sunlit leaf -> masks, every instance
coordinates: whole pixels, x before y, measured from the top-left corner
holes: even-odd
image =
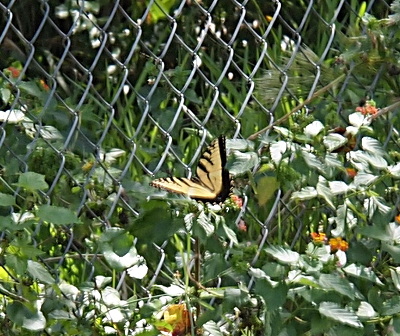
[[[302,155],[305,161],[310,168],[314,168],[318,169],[322,167],[322,162],[317,158],[315,154],[311,153],[310,152],[306,150],[302,150]]]
[[[308,200],[314,198],[318,196],[318,194],[317,190],[313,187],[305,187],[300,190],[301,191],[296,192],[293,192],[291,199],[300,200]]]
[[[221,331],[219,327],[217,326],[216,322],[212,321],[209,321],[202,325],[203,330],[209,333],[209,335],[218,336],[222,336],[224,335]]]
[[[214,226],[209,217],[208,218],[204,212],[201,212],[198,217],[196,222],[204,231],[207,237],[211,236],[214,232],[215,230]]]
[[[345,228],[352,229],[357,223],[357,219],[354,215],[350,208],[348,207],[346,203],[342,205],[338,206],[337,211],[336,209],[337,216],[333,218],[336,224],[336,228],[331,230],[332,234],[336,237],[341,236],[345,233]]]
[[[347,274],[355,277],[367,280],[373,283],[375,283],[379,285],[383,285],[383,284],[371,269],[361,265],[360,265],[351,264],[342,269],[347,273]]]
[[[390,272],[393,283],[398,291],[400,291],[400,267],[396,267],[394,268],[390,268]]]
[[[102,250],[104,257],[110,266],[114,269],[118,270],[122,270],[130,267],[143,261],[142,257],[138,255],[135,247],[133,246],[125,253],[116,253],[112,248],[111,244],[107,243],[102,243]]]
[[[153,287],[159,289],[165,293],[166,294],[170,296],[176,297],[177,296],[181,296],[185,294],[185,288],[177,285],[171,284],[173,285],[168,286],[158,285],[153,285]]]
[[[324,135],[323,142],[324,146],[326,147],[328,152],[330,152],[343,146],[347,143],[348,139],[340,134],[336,133],[331,133],[325,136]]]
[[[258,164],[259,160],[259,159],[258,155],[254,152],[247,152],[245,153],[237,151],[232,151],[232,154],[231,154],[233,158],[232,162],[229,166],[229,172],[234,175],[242,174],[246,172],[250,171]]]
[[[319,197],[322,197],[331,208],[334,209],[335,207],[332,201],[333,199],[333,194],[328,186],[324,185],[326,184],[326,181],[321,181],[321,180],[317,183],[316,190],[317,192]]]
[[[329,187],[330,189],[332,194],[335,195],[345,194],[350,188],[349,187],[345,182],[341,181],[330,181],[329,183],[328,181]]]
[[[314,137],[320,133],[324,128],[324,126],[320,121],[316,120],[311,123],[304,128],[304,134],[305,134],[310,137]]]
[[[224,223],[222,223],[222,227],[225,232],[227,238],[235,244],[237,245],[238,243],[237,237],[234,231],[230,228]]]
[[[379,177],[375,175],[369,173],[361,172],[360,172],[355,176],[354,181],[354,185],[358,187],[363,186],[368,186],[376,181]]]
[[[331,302],[321,302],[319,306],[319,310],[320,314],[333,320],[357,328],[362,328],[363,326],[358,317],[355,313],[346,309],[340,307],[337,303]]]
[[[377,209],[381,214],[386,214],[392,209],[383,203],[385,202],[383,198],[379,196],[372,196],[370,197],[365,199],[363,205],[365,210],[368,214],[371,219]]]
[[[378,315],[376,311],[374,309],[371,304],[365,301],[362,301],[359,306],[357,312],[356,311],[357,316],[363,319],[370,319],[377,316]]]
[[[298,253],[284,248],[280,246],[270,246],[264,249],[266,253],[270,255],[274,258],[278,260],[283,263],[290,264],[297,264],[299,260],[300,256]]]
[[[283,155],[287,150],[289,147],[289,145],[284,141],[279,141],[275,143],[272,143],[270,146],[270,152],[272,161],[277,164],[282,160]]]
[[[387,167],[388,170],[391,175],[396,178],[400,178],[400,161],[399,163]]]
[[[388,163],[387,162],[381,155],[374,153],[365,153],[365,157],[367,161],[368,161],[370,165],[378,169],[385,169],[388,167]]]
[[[289,130],[287,128],[278,126],[275,126],[273,127],[276,132],[287,138],[293,138],[293,133]]]
[[[384,151],[382,147],[382,146],[378,140],[367,136],[366,136],[362,138],[361,143],[361,147],[366,151],[372,153],[372,154],[381,156],[384,155]]]
[[[349,123],[353,126],[357,128],[359,128],[362,126],[366,126],[370,125],[371,121],[371,119],[360,112],[356,112],[349,115]]]

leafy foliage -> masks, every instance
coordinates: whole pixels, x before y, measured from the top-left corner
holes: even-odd
[[[71,54],[80,55],[83,68],[92,69],[103,23],[111,24],[110,42],[93,72],[63,65],[62,73],[67,79],[58,93],[35,73],[25,75],[23,61],[5,57],[0,86],[2,133],[1,155],[0,220],[2,235],[0,261],[0,329],[6,334],[92,335],[121,334],[147,335],[170,334],[238,335],[323,334],[376,335],[399,329],[400,247],[399,183],[400,179],[398,113],[398,1],[392,2],[392,14],[380,19],[366,13],[365,2],[349,1],[349,12],[337,11],[338,1],[317,5],[322,17],[338,13],[341,36],[336,49],[325,53],[323,28],[304,21],[307,42],[327,58],[322,64],[307,48],[296,54],[284,24],[280,24],[266,37],[272,46],[264,62],[252,33],[268,31],[277,9],[267,2],[252,2],[247,9],[247,22],[254,21],[252,29],[235,29],[241,11],[228,12],[232,2],[222,0],[211,13],[222,41],[231,41],[230,30],[244,40],[236,66],[230,74],[249,73],[260,58],[269,70],[258,77],[258,90],[249,102],[249,83],[229,81],[225,67],[230,54],[221,51],[213,39],[206,38],[199,53],[187,55],[178,42],[175,52],[163,52],[164,37],[173,36],[175,27],[187,42],[186,49],[195,48],[197,40],[189,33],[205,14],[190,0],[183,8],[178,1],[137,2],[132,8],[117,11],[115,24],[101,16],[110,4],[90,0],[83,3],[85,13],[71,28]],[[223,204],[205,204],[150,188],[143,172],[161,171],[181,173],[192,166],[200,150],[200,143],[221,132],[232,119],[240,122],[242,138],[227,141],[230,153],[228,167],[234,178],[234,194]],[[54,15],[62,23],[73,19],[82,8],[76,1],[57,2]],[[302,2],[287,1],[284,10],[294,14],[286,22],[296,27],[307,9]],[[132,73],[126,73],[126,65],[104,57],[108,54],[131,57]],[[316,83],[312,61],[321,69],[320,91],[309,97]],[[58,61],[52,41],[44,55],[50,64]],[[97,78],[96,86],[74,79],[72,73]],[[158,58],[161,54],[169,68],[160,75]],[[214,82],[220,84],[221,102],[216,103]],[[119,96],[122,78],[130,94]],[[135,30],[124,34],[125,25],[134,21]],[[382,76],[376,88],[371,85],[378,71]],[[170,143],[160,142],[159,134],[168,134]],[[146,42],[139,46],[135,42],[141,33]],[[202,140],[197,144],[190,135],[199,135]],[[149,58],[134,52],[137,46]],[[206,86],[195,72],[208,79]],[[346,90],[340,89],[346,73]],[[182,13],[171,20],[174,10]],[[151,123],[143,122],[149,114]],[[145,18],[147,26],[139,26]]]

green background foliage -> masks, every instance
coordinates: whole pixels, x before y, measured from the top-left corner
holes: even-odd
[[[394,335],[399,333],[400,249],[400,222],[399,49],[399,2],[371,1],[251,1],[240,4],[234,1],[57,1],[0,0],[0,229],[0,329],[3,335],[158,335],[163,327],[174,335]],[[235,196],[220,204],[205,204],[152,188],[148,183],[156,176],[193,176],[198,159],[208,142],[222,134],[227,135],[228,164]],[[168,316],[174,303],[186,306],[189,321],[186,330],[176,330],[177,316]],[[346,248],[338,251],[331,247],[334,242],[342,242]]]

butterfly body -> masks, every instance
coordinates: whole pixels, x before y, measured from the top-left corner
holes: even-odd
[[[221,136],[214,140],[201,156],[196,171],[197,176],[191,179],[180,177],[170,177],[157,179],[151,182],[152,186],[174,193],[185,195],[193,199],[204,202],[218,203],[224,201],[229,195],[231,190],[230,185],[230,176],[228,171],[225,167],[226,163],[226,150],[225,137]]]

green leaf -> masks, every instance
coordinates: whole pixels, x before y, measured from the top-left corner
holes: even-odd
[[[6,309],[7,317],[13,322],[17,325],[29,330],[34,331],[40,331],[45,329],[46,323],[46,319],[42,313],[42,312],[36,309],[32,309],[31,307],[27,308],[24,304],[15,301],[14,303],[8,304]]]
[[[3,231],[7,229],[11,229],[12,230],[16,228],[15,225],[14,221],[12,220],[11,216],[0,216],[0,231]]]
[[[389,237],[386,228],[379,225],[376,225],[372,226],[362,227],[357,229],[357,233],[364,235],[364,236],[372,238],[383,241],[389,241]]]
[[[103,244],[102,247],[103,254],[105,258],[108,263],[113,269],[121,271],[122,270],[130,267],[138,263],[142,258],[138,255],[135,247],[134,246],[128,251],[124,254],[119,254],[115,252],[112,248],[110,244]]]
[[[8,89],[3,87],[4,88],[0,88],[0,96],[4,103],[4,104],[8,104],[9,101],[12,96],[11,90]]]
[[[355,297],[355,293],[353,288],[350,284],[348,280],[344,278],[337,274],[321,274],[320,278],[319,279],[319,284],[326,290],[330,290],[335,291],[350,298],[353,301]]]
[[[274,197],[275,193],[275,192],[279,187],[279,182],[275,176],[263,176],[259,178],[258,177],[255,188],[256,190],[258,202],[259,205],[262,206],[266,205],[270,199]]]
[[[363,326],[356,314],[346,309],[341,308],[339,305],[333,302],[323,302],[319,305],[319,309],[320,314],[335,321],[357,328],[362,328]]]
[[[359,278],[364,279],[377,284],[379,285],[383,285],[383,284],[371,269],[360,265],[358,266],[354,264],[351,264],[342,269],[349,275]]]
[[[234,175],[239,175],[247,172],[252,170],[259,162],[259,160],[258,155],[254,152],[248,152],[244,153],[237,151],[232,151],[231,158],[230,157],[228,168],[230,173]]]
[[[400,312],[400,296],[396,296],[384,301],[382,309],[380,313],[382,314],[380,315],[392,315],[399,314]]]
[[[66,208],[49,205],[39,205],[36,215],[40,218],[45,221],[57,225],[63,225],[77,223],[80,221],[74,212]]]
[[[134,237],[140,238],[143,242],[154,243],[161,243],[166,240],[177,231],[184,228],[183,218],[175,216],[166,208],[157,205],[150,210],[141,212],[141,215],[137,219],[133,221],[130,232],[134,233]],[[158,201],[152,202],[153,203],[159,203]]]
[[[292,251],[288,249],[284,249],[283,247],[279,246],[271,246],[264,249],[265,252],[281,262],[287,264],[292,264],[296,265],[299,261],[300,255],[296,252]]]
[[[278,283],[277,285],[273,286],[265,279],[256,279],[255,285],[254,292],[259,295],[263,298],[267,307],[269,311],[272,311],[280,308],[283,306],[287,299],[288,290],[288,286],[283,282]]]
[[[46,284],[54,284],[55,282],[54,278],[51,275],[45,267],[41,264],[37,262],[30,260],[28,260],[27,269],[31,276],[38,280],[38,281],[42,282]]]
[[[382,251],[384,251],[388,252],[393,259],[395,263],[400,263],[400,246],[386,243],[383,242],[382,245]]]
[[[23,89],[25,91],[29,94],[35,97],[40,98],[44,97],[47,94],[41,90],[37,84],[33,81],[28,81],[30,82],[21,82],[19,86],[19,88]]]
[[[45,176],[34,172],[25,172],[20,175],[18,181],[15,185],[25,189],[30,190],[29,191],[44,190],[48,189],[48,185],[45,180]]]
[[[0,206],[11,206],[15,205],[15,197],[11,195],[2,193],[0,193]]]

